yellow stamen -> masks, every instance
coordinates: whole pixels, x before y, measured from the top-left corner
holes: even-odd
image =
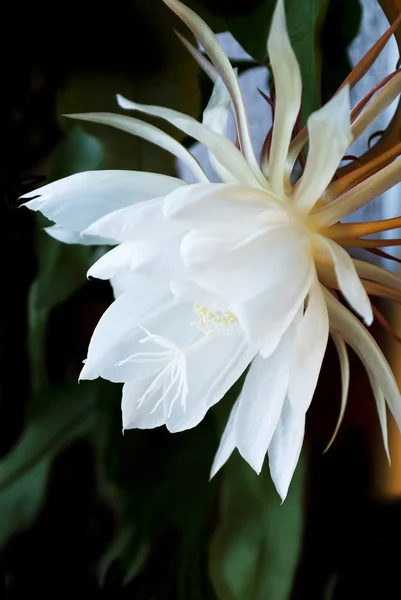
[[[227,310],[220,312],[214,313],[204,306],[196,303],[194,303],[193,309],[196,316],[198,317],[198,321],[191,324],[192,326],[196,326],[199,330],[206,334],[217,329],[224,332],[224,331],[229,332],[233,324],[237,323],[238,319],[231,311]]]

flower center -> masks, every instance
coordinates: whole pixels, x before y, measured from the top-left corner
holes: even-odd
[[[228,310],[223,311],[219,311],[215,313],[211,311],[206,307],[200,304],[194,303],[193,308],[195,314],[198,318],[199,321],[191,323],[191,325],[197,327],[200,331],[206,335],[216,331],[223,334],[231,334],[235,325],[238,321],[238,320],[234,313]]]

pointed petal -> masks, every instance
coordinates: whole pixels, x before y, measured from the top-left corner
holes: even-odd
[[[24,204],[28,208],[35,211],[39,211],[64,229],[77,232],[81,232],[98,219],[115,210],[130,206],[136,203],[162,196],[166,196],[172,191],[187,184],[176,178],[158,174],[136,171],[103,170],[105,171],[91,171],[75,174],[51,183],[22,196],[22,198],[35,198]]]
[[[170,432],[182,431],[194,427],[202,420],[209,409],[221,399],[241,376],[257,353],[257,348],[252,346],[245,341],[241,332],[218,336],[208,343],[200,350],[187,358],[187,378],[189,391],[184,412],[177,402],[171,415],[167,420],[167,426]]]
[[[368,374],[375,401],[378,414],[380,426],[382,434],[384,448],[388,459],[389,463],[391,463],[389,448],[387,421],[385,398],[383,393],[377,380],[372,373],[368,370]]]
[[[355,268],[354,264],[349,254],[340,246],[328,238],[320,236],[318,242],[319,246],[324,246],[322,253],[327,249],[330,254],[334,268],[339,288],[350,305],[363,319],[368,326],[373,322],[373,314],[371,304],[368,296]]]
[[[273,133],[270,155],[269,174],[269,179],[275,192],[280,196],[284,196],[284,169],[292,133],[301,105],[302,82],[299,65],[289,39],[286,23],[284,0],[278,0],[273,16],[268,42],[268,51],[274,77],[276,97]]]
[[[215,82],[211,97],[203,115],[203,124],[211,130],[226,137],[226,132],[231,103],[231,99],[226,87],[222,79],[218,77]],[[237,178],[216,159],[213,152],[209,152],[209,156],[212,167],[221,180],[228,183],[237,183]]]
[[[105,254],[93,264],[87,272],[87,276],[105,280],[118,276],[122,272],[133,271],[139,267],[148,263],[156,257],[159,251],[154,245],[147,242],[139,241],[125,242],[117,246]]]
[[[360,277],[389,286],[401,291],[401,276],[398,274],[387,270],[379,266],[368,263],[364,261],[354,259],[353,262],[357,272]]]
[[[174,31],[180,40],[186,48],[194,58],[198,64],[214,83],[219,76],[215,68],[204,55],[203,53],[196,48],[182,35],[178,31]]]
[[[229,178],[236,178],[237,182],[249,185],[253,187],[260,187],[258,181],[241,153],[235,145],[223,135],[212,131],[191,117],[172,109],[157,106],[143,105],[130,101],[119,95],[117,97],[119,105],[123,108],[129,110],[137,110],[164,119],[198,141],[206,146],[220,164],[231,174]]]
[[[262,185],[265,185],[265,179],[262,174],[256,160],[253,150],[245,108],[237,77],[228,58],[224,52],[216,37],[208,25],[193,11],[182,3],[177,0],[163,0],[170,8],[190,29],[206,51],[209,57],[225,84],[231,96],[235,114],[239,140],[243,154],[252,171]]]
[[[388,83],[382,87],[360,115],[354,122],[352,125],[352,131],[354,139],[356,139],[361,136],[364,131],[383,113],[401,93],[401,72],[393,76]]]
[[[305,416],[295,414],[290,402],[287,398],[284,403],[282,412],[275,433],[268,449],[269,463],[272,478],[278,493],[283,501],[285,500],[293,474],[297,465],[303,442],[305,426]]]
[[[213,478],[227,461],[236,447],[235,440],[235,424],[237,409],[238,411],[239,400],[237,400],[233,406],[227,423],[225,428],[216,454],[213,463],[211,470],[210,478]]]
[[[103,124],[111,126],[146,140],[168,151],[186,164],[199,181],[209,181],[202,168],[194,157],[185,147],[172,137],[156,127],[150,124],[128,116],[110,113],[84,113],[82,114],[64,115],[70,118]]]
[[[175,235],[179,232],[179,228],[178,224],[167,221],[163,216],[162,209],[164,198],[154,198],[156,199],[126,207],[108,214],[91,224],[88,228],[84,230],[83,234],[93,236],[102,236],[114,239],[120,242],[136,240],[136,241],[158,239],[167,239]]]
[[[327,291],[324,292],[329,313],[331,327],[338,332],[347,344],[351,346],[360,358],[368,372],[373,375],[384,394],[390,409],[395,419],[400,430],[401,430],[401,401],[400,394],[397,383],[390,367],[376,342],[359,320]]]
[[[316,278],[310,287],[308,305],[298,326],[294,342],[288,398],[292,406],[294,414],[301,417],[306,413],[312,400],[318,380],[327,344],[329,329],[328,315],[325,301],[320,284]]]
[[[344,417],[348,397],[350,373],[349,362],[346,346],[341,336],[331,330],[331,335],[337,351],[340,363],[342,387],[341,401],[340,406],[340,412],[336,426],[332,436],[324,452],[326,453],[333,443],[336,437]]]
[[[94,379],[100,376],[114,382],[123,382],[132,380],[133,365],[129,363],[117,366],[119,362],[124,360],[133,353],[133,348],[139,339],[143,337],[143,331],[138,328],[138,323],[142,322],[158,307],[166,306],[171,299],[164,286],[157,280],[137,275],[137,284],[118,297],[105,312],[96,327],[91,339],[88,350],[88,356],[79,379]]]
[[[146,391],[152,380],[151,378],[148,378],[125,383],[123,387],[122,404],[122,412],[123,430],[138,428],[139,429],[151,429],[165,424],[165,419],[162,404],[153,412],[146,402],[138,406],[138,400]]]
[[[290,371],[289,370],[292,346],[293,328],[290,328],[283,337],[275,352],[267,360],[258,355],[252,363],[248,373],[240,396],[238,409],[235,423],[236,439],[236,446],[243,457],[259,475],[261,471],[266,453],[280,417],[288,388]]]
[[[69,244],[94,245],[112,245],[116,243],[116,240],[99,236],[89,235],[84,235],[81,233],[63,228],[58,225],[54,225],[43,229],[48,235],[61,242]]]
[[[339,92],[325,105],[310,116],[307,123],[309,135],[309,151],[304,173],[294,195],[294,201],[300,211],[307,213],[312,209],[331,181],[346,151],[353,139],[350,123],[350,109],[349,86],[346,86]]]

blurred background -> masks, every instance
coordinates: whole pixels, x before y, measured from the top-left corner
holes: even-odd
[[[401,558],[401,450],[398,437],[390,427],[394,466],[388,467],[367,378],[356,357],[352,356],[350,397],[345,419],[331,451],[323,453],[334,429],[340,405],[340,376],[335,352],[329,347],[316,396],[308,415],[306,444],[287,499],[282,506],[270,480],[267,464],[260,477],[236,454],[210,483],[209,472],[222,430],[238,389],[233,389],[195,430],[173,435],[163,429],[121,432],[120,386],[103,381],[76,382],[94,326],[113,298],[108,283],[86,280],[86,270],[106,248],[60,244],[43,232],[47,220],[20,207],[19,196],[45,183],[80,171],[105,168],[134,169],[173,174],[182,168],[165,151],[124,133],[94,124],[83,127],[60,115],[77,112],[117,111],[116,92],[143,103],[165,105],[200,118],[212,87],[174,33],[175,28],[194,41],[160,0],[122,0],[110,6],[87,0],[73,0],[66,6],[31,3],[8,3],[3,9],[1,127],[2,150],[0,191],[3,290],[0,315],[0,593],[11,599],[35,595],[63,598],[79,592],[90,598],[150,600],[323,600],[401,598],[401,582],[398,571]],[[287,0],[288,27],[304,78],[303,120],[333,94],[351,68],[401,12],[400,0]],[[256,144],[259,148],[271,124],[268,106],[261,100],[257,87],[268,90],[266,43],[274,0],[186,0],[216,31],[239,72]],[[395,38],[355,94],[361,95],[396,67],[399,55]],[[399,135],[399,113],[395,106],[384,116],[377,142]],[[397,190],[368,209],[390,217],[399,205]],[[394,341],[381,339],[401,380],[400,352]],[[165,129],[189,147],[192,143],[167,125]],[[364,153],[369,146],[366,138],[356,152]],[[389,314],[398,328],[399,314]]]

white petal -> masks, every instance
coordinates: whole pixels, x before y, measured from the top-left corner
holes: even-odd
[[[165,219],[162,212],[163,198],[158,198],[142,203],[133,205],[108,214],[93,223],[83,233],[84,235],[99,236],[103,236],[120,241],[145,240],[168,238],[178,233],[179,229],[176,223],[173,224]]]
[[[389,463],[391,463],[389,448],[387,420],[386,407],[384,395],[376,378],[368,370],[368,375],[374,396],[380,424],[383,440],[384,447]]]
[[[248,373],[240,396],[238,409],[235,424],[235,434],[236,446],[243,457],[255,471],[259,474],[262,468],[265,456],[280,417],[288,388],[290,371],[289,370],[292,348],[293,328],[289,328],[274,353],[267,360],[258,355],[252,363]]]
[[[153,406],[149,407],[148,402],[138,405],[138,399],[142,397],[151,382],[151,378],[148,379],[133,381],[124,384],[123,388],[122,403],[122,413],[123,429],[148,429],[157,427],[165,424],[163,406],[161,405],[152,413]]]
[[[302,446],[305,428],[305,415],[295,415],[290,402],[287,398],[284,403],[282,412],[274,435],[268,450],[270,471],[274,484],[283,502],[286,498],[290,483],[298,461]]]
[[[331,181],[340,162],[353,139],[350,123],[350,108],[349,85],[346,85],[325,105],[310,116],[307,123],[309,136],[309,151],[304,173],[295,193],[294,200],[298,209],[306,213],[310,211]]]
[[[127,272],[122,272],[118,275],[110,278],[110,283],[113,289],[113,293],[115,298],[116,298],[129,289],[136,288],[138,274],[129,270]]]
[[[251,299],[267,289],[271,289],[288,279],[289,270],[294,264],[294,257],[298,257],[298,263],[308,260],[306,254],[307,239],[296,229],[289,225],[257,229],[243,238],[235,231],[194,230],[185,236],[181,245],[181,254],[185,264],[189,269],[193,280],[209,291],[229,298],[238,303]]]
[[[105,280],[110,279],[121,274],[122,272],[133,271],[155,259],[159,251],[154,245],[148,242],[138,242],[125,242],[114,248],[105,254],[93,264],[87,272],[87,276]]]
[[[232,142],[223,135],[212,131],[191,117],[172,109],[156,106],[142,105],[128,100],[118,95],[118,102],[121,107],[130,110],[136,110],[165,119],[188,135],[205,145],[223,167],[230,172],[230,179],[234,178],[237,182],[249,185],[253,187],[260,187],[258,181],[241,153]]]
[[[105,280],[126,275],[127,273],[136,271],[163,281],[167,288],[171,280],[187,279],[187,271],[179,253],[180,236],[169,239],[165,238],[156,239],[150,242],[144,241],[127,241],[114,248],[100,258],[87,272],[87,276]]]
[[[269,169],[269,179],[275,192],[280,196],[284,196],[284,168],[292,133],[301,105],[302,82],[299,65],[289,39],[286,23],[284,0],[278,0],[273,16],[268,42],[268,51],[274,77],[276,99],[273,131]]]
[[[63,228],[72,231],[81,232],[98,219],[111,212],[134,204],[142,201],[166,195],[186,183],[179,179],[163,175],[136,171],[92,171],[75,174],[46,185],[23,196],[25,198],[36,197],[25,204],[27,208],[41,212],[47,217]]]
[[[235,432],[235,425],[236,415],[238,408],[239,400],[237,400],[233,406],[227,423],[225,428],[211,469],[211,473],[210,478],[214,477],[217,473],[227,461],[236,447],[235,440],[236,439]]]
[[[182,20],[191,30],[206,51],[215,67],[225,84],[230,94],[233,104],[237,126],[239,139],[242,151],[252,171],[262,184],[267,185],[258,165],[253,151],[244,103],[239,85],[238,80],[229,60],[223,50],[216,37],[208,25],[192,10],[177,0],[163,0]]]
[[[336,347],[340,363],[342,387],[341,401],[340,406],[340,412],[336,426],[332,436],[325,450],[325,452],[330,448],[336,437],[344,416],[347,403],[349,387],[350,373],[349,361],[346,346],[341,336],[331,330],[331,336]]]
[[[233,303],[231,309],[236,315],[249,341],[257,345],[260,349],[261,356],[267,358],[274,352],[283,334],[303,307],[304,301],[309,290],[313,279],[315,275],[312,261],[301,261],[287,266],[287,279],[280,284],[241,304]]]
[[[84,235],[81,233],[63,228],[58,225],[54,225],[49,227],[44,228],[44,231],[52,237],[57,240],[64,243],[70,244],[93,245],[112,245],[116,243],[116,240],[99,236],[88,235]]]
[[[333,241],[320,235],[317,244],[324,247],[322,253],[327,248],[334,266],[336,276],[339,288],[350,305],[363,319],[366,324],[369,325],[373,322],[373,314],[371,304],[368,296],[355,268],[353,261],[348,253],[343,248]]]
[[[217,77],[210,100],[203,114],[203,125],[213,131],[226,137],[227,124],[230,111],[231,99],[226,87],[221,77]],[[215,157],[213,153],[209,152],[210,161],[215,173],[219,176],[222,181],[236,183],[237,179],[235,175],[231,174]]]
[[[330,320],[330,325],[333,329],[338,331],[345,342],[353,348],[360,358],[368,372],[372,374],[383,392],[392,413],[401,431],[401,398],[397,383],[391,369],[381,351],[379,347],[374,339],[356,317],[339,302],[327,291],[325,294]]]
[[[264,210],[282,210],[283,220],[286,216],[274,197],[266,191],[238,185],[219,183],[211,184],[193,184],[179,190],[176,190],[165,198],[163,206],[163,213],[167,218],[182,219],[196,228],[201,223],[220,223],[224,226],[229,222],[237,221],[241,222],[261,216]]]
[[[205,55],[196,48],[183,36],[177,31],[174,31],[186,48],[191,54],[202,69],[208,76],[212,82],[215,82],[218,76],[218,74],[215,68],[205,56]]]
[[[84,113],[82,114],[65,115],[71,118],[92,122],[109,125],[146,140],[166,150],[181,160],[187,165],[195,176],[200,181],[209,181],[202,168],[194,157],[185,147],[172,137],[156,127],[150,124],[128,116],[110,113]],[[160,193],[154,196],[160,196]]]
[[[401,291],[401,277],[398,273],[394,273],[376,265],[371,264],[364,261],[356,260],[354,258],[353,263],[359,276],[363,278],[367,279],[386,285],[390,286],[396,289]]]
[[[88,356],[79,379],[94,379],[100,376],[114,382],[121,382],[128,381],[132,375],[133,366],[128,362],[121,366],[116,366],[120,361],[124,360],[134,352],[133,347],[144,333],[138,327],[138,323],[140,323],[159,306],[165,306],[168,302],[170,297],[164,285],[160,281],[137,275],[137,284],[117,298],[102,316],[92,336],[88,350]]]
[[[217,77],[213,89],[212,94],[204,111],[202,123],[210,130],[225,136],[226,134],[227,124],[231,102],[231,99],[227,89],[221,77]]]
[[[243,338],[242,333],[234,333],[225,335],[217,336],[205,345],[203,349],[187,358],[187,375],[189,390],[185,412],[176,404],[167,422],[168,429],[173,432],[181,431],[196,426],[204,417],[209,408],[221,400],[228,391],[241,376],[257,352],[257,348],[249,345]]]
[[[329,330],[329,323],[326,303],[319,282],[315,279],[309,291],[309,299],[307,308],[298,326],[294,342],[288,398],[292,406],[295,415],[304,415],[309,408],[317,383],[326,349]]]

